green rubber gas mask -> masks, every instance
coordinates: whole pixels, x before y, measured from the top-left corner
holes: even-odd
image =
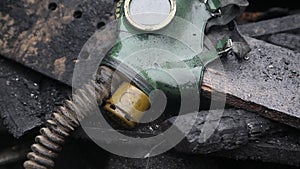
[[[130,82],[124,82],[112,95],[106,102],[105,109],[115,115],[128,125],[132,127],[144,116],[144,112],[152,105],[149,99],[150,92],[157,89],[164,92],[169,104],[175,105],[180,101],[182,90],[189,91],[185,93],[199,92],[203,74],[206,65],[221,56],[220,54],[230,48],[229,41],[224,39],[219,43],[217,47],[211,44],[205,36],[205,28],[208,20],[221,14],[219,0],[208,0],[202,2],[198,0],[125,0],[118,3],[116,11],[116,17],[118,20],[118,41],[112,50],[109,53],[102,64],[115,69],[128,79],[130,79]]]

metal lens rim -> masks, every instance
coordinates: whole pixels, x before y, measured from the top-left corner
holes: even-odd
[[[170,10],[169,14],[161,23],[154,25],[145,25],[138,23],[135,22],[131,15],[130,10],[130,4],[132,0],[125,0],[124,9],[125,16],[128,22],[133,26],[138,29],[145,31],[154,31],[159,30],[167,26],[172,20],[175,16],[176,10],[176,0],[169,0],[170,4]]]

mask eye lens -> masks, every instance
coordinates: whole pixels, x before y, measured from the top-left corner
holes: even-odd
[[[148,31],[161,29],[169,23],[175,15],[176,6],[175,5],[175,0],[126,0],[125,3],[124,10],[125,8],[125,15],[128,21],[134,26],[139,29],[144,30],[148,30]]]
[[[171,8],[169,0],[132,0],[129,7],[130,11],[130,15],[131,15],[134,22],[144,25],[157,25],[159,24],[168,17]]]

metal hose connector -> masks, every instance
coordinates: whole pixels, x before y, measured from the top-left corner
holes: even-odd
[[[28,160],[24,162],[23,166],[27,169],[49,169],[54,168],[54,161],[58,154],[62,150],[62,146],[66,139],[75,128],[79,126],[81,120],[85,117],[89,115],[90,110],[90,106],[92,102],[91,98],[96,98],[99,105],[102,105],[103,100],[109,96],[113,70],[108,67],[104,66],[100,66],[98,73],[96,76],[96,81],[86,84],[80,89],[76,90],[73,95],[72,99],[66,100],[62,106],[59,106],[57,110],[52,115],[50,119],[46,121],[46,126],[40,129],[40,135],[36,136],[35,143],[31,147],[32,151],[27,154]]]

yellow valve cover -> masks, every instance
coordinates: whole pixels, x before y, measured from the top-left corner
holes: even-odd
[[[124,122],[130,127],[134,127],[136,124],[143,116],[146,111],[150,106],[150,102],[149,98],[146,94],[130,83],[125,82],[120,85],[120,86],[115,92],[112,96],[111,98],[106,101],[106,105],[104,107],[106,110],[112,113],[119,118]]]

